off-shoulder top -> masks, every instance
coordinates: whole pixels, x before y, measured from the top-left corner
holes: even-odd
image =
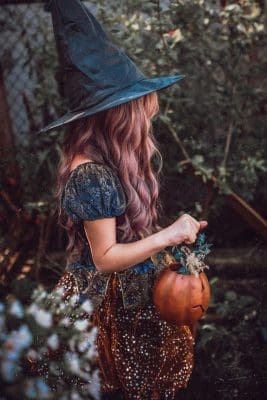
[[[71,172],[63,191],[61,199],[61,205],[63,209],[71,219],[83,229],[83,221],[109,217],[114,217],[118,218],[124,215],[127,205],[127,199],[118,176],[114,170],[109,166],[89,161],[79,165]],[[138,264],[116,273],[119,279],[122,292],[124,306],[127,308],[143,304],[151,300],[152,288],[154,279],[159,271],[163,268],[164,264],[163,260],[164,252],[162,254],[158,253],[154,258],[149,258]],[[96,307],[100,304],[106,291],[111,274],[97,271],[93,261],[89,245],[85,236],[82,236],[84,244],[83,249],[79,257],[67,264],[66,271],[72,273],[80,289],[81,294],[87,294]]]

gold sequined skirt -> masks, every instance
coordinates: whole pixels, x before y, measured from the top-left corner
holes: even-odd
[[[98,357],[103,393],[111,393],[119,390],[123,395],[125,400],[149,400],[156,399],[173,400],[179,389],[187,387],[193,368],[193,355],[194,339],[188,326],[177,327],[161,320],[152,303],[140,308],[130,309],[123,309],[122,294],[117,276],[114,273],[110,280],[106,295],[101,305],[94,314],[94,321],[98,328],[98,336],[97,341]]]

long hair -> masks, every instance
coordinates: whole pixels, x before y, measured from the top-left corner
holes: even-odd
[[[58,207],[59,224],[65,228],[68,238],[67,253],[76,252],[80,253],[82,246],[80,227],[69,218],[61,207],[60,199],[71,171],[71,165],[74,157],[78,155],[109,166],[117,173],[125,193],[127,201],[127,206],[124,214],[117,218],[117,228],[120,233],[120,242],[128,242],[142,238],[159,230],[158,220],[161,207],[159,200],[159,175],[162,168],[162,160],[155,137],[153,136],[151,120],[159,109],[157,93],[153,92],[142,97],[114,107],[108,110],[100,112],[92,116],[80,119],[69,124],[68,130],[64,139],[61,159],[58,166],[56,184],[56,195]],[[155,155],[159,162],[157,171],[153,171],[152,160]]]

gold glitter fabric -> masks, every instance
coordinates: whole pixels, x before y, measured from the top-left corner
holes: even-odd
[[[98,359],[98,365],[100,370],[103,394],[108,394],[117,391],[123,392],[123,400],[173,400],[180,389],[186,387],[192,372],[194,339],[189,328],[185,326],[178,327],[161,320],[152,302],[143,307],[137,307],[133,309],[124,309],[122,291],[117,274],[112,272],[108,285],[106,294],[101,304],[95,311],[92,318],[98,329],[97,343]],[[65,296],[73,294],[79,294],[79,288],[72,274],[65,272],[56,287],[63,287]]]
[[[124,399],[131,400],[174,399],[179,389],[186,387],[193,368],[193,351],[194,341],[190,330],[187,326],[177,327],[161,320],[152,302],[146,306],[128,310],[123,307],[122,295],[117,275],[114,273],[109,283],[107,294],[101,306],[95,314],[95,320],[98,327],[98,334],[97,345],[99,356],[99,364],[102,376],[102,387],[104,393],[120,390],[124,393]]]

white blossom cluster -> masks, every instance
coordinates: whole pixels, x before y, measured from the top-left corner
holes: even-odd
[[[0,303],[0,375],[2,383],[1,390],[1,395],[6,393],[6,398],[13,397],[17,390],[23,399],[53,400],[75,399],[99,399],[100,382],[98,370],[96,366],[96,340],[97,330],[90,320],[93,310],[92,304],[88,299],[80,303],[78,295],[73,295],[67,300],[62,300],[63,291],[59,289],[50,294],[40,287],[34,291],[31,303],[25,306],[15,296],[11,296],[4,302]]]

